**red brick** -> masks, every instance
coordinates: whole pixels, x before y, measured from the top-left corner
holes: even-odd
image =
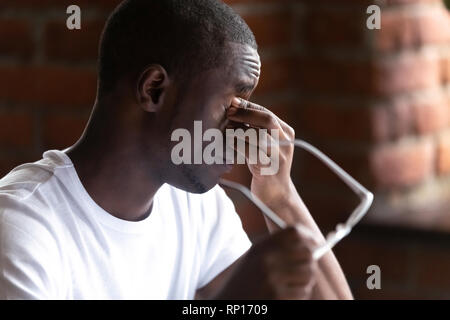
[[[450,21],[448,13],[446,10],[439,8],[429,8],[431,9],[421,11],[420,14],[414,14],[407,11],[388,11],[382,15],[382,22],[381,29],[374,31],[376,48],[382,51],[387,51],[400,50],[405,48],[418,47],[428,44],[441,43],[447,42],[450,38]]]
[[[414,54],[391,59],[371,61],[361,61],[343,60],[335,58],[300,58],[292,71],[296,73],[297,84],[301,90],[312,93],[322,94],[323,92],[341,94],[349,94],[371,96],[390,96],[394,94],[416,90],[430,88],[439,85],[441,77],[439,60],[433,57],[421,56]]]
[[[443,1],[439,0],[382,0],[382,4],[389,5],[407,4],[422,3],[440,3]]]
[[[375,2],[372,0],[338,0],[340,1],[332,0],[298,0],[296,1],[310,5],[310,4],[314,5],[327,6],[331,7],[332,6],[338,8],[343,6],[341,5],[353,6],[353,9],[366,9],[370,5],[374,4],[378,5],[383,9],[390,6],[397,5],[404,5],[420,3],[441,3],[443,0],[380,0]]]
[[[292,57],[279,57],[281,58],[266,59],[262,61],[261,77],[257,88],[255,91],[255,95],[270,93],[288,89],[295,87],[295,86],[292,80],[292,72],[294,65],[294,61]]]
[[[395,226],[406,230],[411,229],[416,230],[440,232],[447,232],[449,229],[449,219],[442,219],[447,216],[450,208],[448,201],[449,197],[444,180],[433,179],[434,176],[423,185],[418,185],[408,189],[395,190],[395,192],[385,192],[376,194],[374,203],[371,208],[371,214],[367,216],[367,220],[372,224],[386,226]]]
[[[450,56],[446,55],[448,56],[443,57],[440,62],[441,74],[441,81],[445,84],[450,82]]]
[[[264,101],[260,104],[263,105],[275,114],[279,118],[285,122],[289,125],[294,129],[298,128],[299,123],[298,122],[297,104],[296,102],[290,101],[283,101],[275,103],[271,103],[267,104]]]
[[[431,175],[434,169],[435,150],[433,142],[429,140],[424,140],[405,143],[394,143],[389,145],[385,145],[377,147],[372,151],[370,158],[370,171],[377,186],[381,188],[390,188],[410,186],[421,182]]]
[[[96,60],[98,55],[98,46],[102,29],[106,19],[90,21],[83,20],[81,30],[68,30],[65,26],[65,21],[53,21],[48,23],[45,28],[45,52],[47,57],[51,59],[75,61],[92,60]]]
[[[444,134],[439,138],[438,151],[437,167],[439,175],[440,174],[446,174],[450,173],[450,134]]]
[[[7,101],[11,101],[30,104],[38,104],[61,107],[62,106],[89,106],[93,104],[95,97],[97,83],[96,80],[96,71],[82,68],[51,66],[42,66],[30,67],[22,66],[0,67],[0,100]]]
[[[400,285],[391,283],[383,280],[382,278],[381,290],[372,290],[368,289],[365,281],[359,281],[359,286],[356,286],[352,291],[356,300],[412,300],[435,299],[439,299],[439,296],[432,296],[430,297],[428,293],[423,291],[422,288],[415,289],[417,288],[412,289],[408,286],[403,284]],[[443,299],[442,295],[440,298]]]
[[[292,0],[275,0],[277,1],[271,0],[224,0],[225,3],[229,5],[244,4],[264,3],[272,2],[275,3],[279,3],[288,2]]]
[[[44,120],[44,127],[43,142],[46,149],[63,149],[75,143],[81,135],[83,131],[88,119],[87,115],[49,115]]]
[[[398,283],[406,283],[408,279],[410,265],[409,262],[410,254],[407,249],[407,244],[395,243],[386,239],[365,239],[351,234],[337,246],[335,250],[336,255],[340,262],[344,271],[348,277],[357,279],[365,285],[368,277],[367,271],[367,267],[371,265],[378,265],[381,270],[382,289],[384,281],[394,281]]]
[[[34,48],[33,40],[31,34],[30,25],[28,21],[13,19],[2,19],[0,22],[0,56],[11,56],[23,58],[29,58],[32,56]]]
[[[325,92],[330,93],[339,93],[343,94],[348,93],[360,93],[367,90],[370,73],[370,63],[360,63],[353,61],[343,61],[335,59],[328,59],[317,57],[302,57],[298,59],[291,72],[295,73],[296,82],[300,90],[304,92],[321,94]],[[345,79],[341,78],[345,73]]]
[[[440,84],[440,65],[438,60],[433,57],[412,55],[394,59],[377,62],[373,67],[373,72],[369,86],[373,92],[378,95],[389,95],[416,90],[431,88]]]
[[[366,106],[357,107],[336,105],[331,102],[323,103],[306,100],[299,106],[299,128],[311,136],[325,138],[331,141],[335,140],[376,142],[380,143],[385,141],[394,140],[415,132],[425,134],[438,131],[446,127],[448,123],[448,113],[449,107],[447,101],[439,96],[434,96],[422,102],[412,102],[405,99],[399,99],[372,107]]]
[[[373,141],[378,143],[395,140],[412,133],[414,126],[414,119],[411,110],[410,104],[401,100],[397,100],[382,106],[372,108],[371,128],[372,130]]]
[[[291,44],[292,36],[292,21],[293,17],[291,12],[287,11],[261,14],[251,14],[243,16],[243,17],[253,32],[260,47],[267,47]]]
[[[372,141],[374,138],[374,124],[377,120],[377,109],[363,106],[359,107],[348,107],[335,105],[331,102],[327,103],[320,103],[311,102],[307,100],[299,108],[299,114],[300,128],[309,135],[324,138],[331,140],[362,141]],[[382,124],[386,123],[383,120]]]
[[[418,133],[422,135],[435,132],[440,130],[446,127],[449,123],[449,107],[447,101],[438,97],[434,97],[432,100],[428,100],[425,102],[414,105],[413,109],[414,113],[416,129]]]
[[[436,234],[412,232],[404,232],[398,229],[394,232],[381,228],[371,229],[367,228],[362,230],[356,227],[351,234],[338,245],[334,251],[349,281],[356,299],[448,299],[448,285],[450,277],[446,271],[449,266],[447,238],[436,237]],[[364,269],[370,264],[376,264],[380,266],[381,272],[381,290],[368,290],[366,286],[367,276]]]
[[[104,9],[112,9],[116,7],[123,0],[96,0],[95,2],[91,0],[79,0],[75,2],[70,0],[39,0],[39,4],[36,0],[2,0],[2,6],[20,7],[31,8],[54,7],[63,7],[65,8],[70,5],[75,4],[79,5],[81,7],[88,7]],[[274,0],[225,0],[224,2],[230,5],[244,4],[263,3],[274,2]],[[288,2],[292,0],[276,0],[277,3],[284,2]]]
[[[373,117],[371,122],[374,141],[379,143],[398,139],[413,132],[414,126],[414,119],[410,103],[401,99],[398,99],[372,108]]]
[[[448,254],[449,249],[445,247],[441,248],[435,246],[430,248],[428,245],[426,248],[420,248],[416,254],[415,261],[418,270],[417,281],[419,286],[423,288],[441,288],[447,290],[450,286],[450,275],[448,271],[450,268],[450,257]]]
[[[343,9],[332,10],[322,7],[308,11],[304,19],[300,19],[300,24],[298,27],[303,36],[305,46],[310,47],[332,48],[341,47],[362,47],[365,40],[365,29],[360,27],[365,25],[366,18],[365,11],[353,10],[341,10]]]
[[[449,108],[447,100],[440,95],[433,95],[421,101],[417,101],[399,98],[371,109],[373,114],[371,126],[375,142],[380,142],[398,139],[409,134],[417,133],[422,134],[427,134],[439,131],[447,126],[449,117]]]
[[[23,8],[32,8],[39,9],[51,7],[66,8],[71,5],[75,4],[81,7],[81,8],[85,7],[105,9],[112,9],[116,7],[122,0],[98,0],[94,1],[88,0],[77,0],[76,2],[69,0],[12,0],[2,0],[2,6],[6,7]]]
[[[340,143],[332,143],[331,146],[323,146],[312,139],[306,139],[333,160],[338,165],[365,186],[370,187],[371,182],[368,175],[369,170],[368,157],[366,152],[360,151],[355,151],[350,144]],[[298,172],[298,179],[302,181],[308,181],[308,184],[320,185],[327,189],[340,190],[347,190],[348,188],[344,182],[323,163],[315,157],[301,150],[297,150],[298,164],[294,163],[293,167],[299,167]]]
[[[317,4],[324,5],[334,5],[337,7],[341,6],[343,4],[349,5],[353,4],[359,6],[366,6],[370,4],[374,4],[372,0],[339,0],[339,2],[335,0],[298,0],[298,2],[303,3],[310,5],[310,4],[317,5]]]
[[[31,115],[27,113],[22,113],[0,112],[0,146],[5,147],[24,147],[31,146],[32,142],[33,134],[33,120]]]

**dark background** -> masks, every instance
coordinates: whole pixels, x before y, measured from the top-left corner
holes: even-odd
[[[245,19],[257,36],[263,63],[261,82],[252,100],[271,109],[295,128],[298,137],[313,143],[338,162],[346,170],[375,193],[375,203],[363,223],[336,247],[336,252],[357,298],[450,298],[450,135],[449,120],[450,40],[449,15],[441,0],[228,0]],[[49,0],[3,0],[0,4],[0,176],[20,163],[39,160],[44,150],[67,148],[78,139],[87,120],[95,98],[97,47],[100,33],[107,16],[119,0],[75,1]],[[300,151],[296,155],[292,176],[302,196],[323,230],[330,230],[337,222],[345,219],[358,202],[351,192],[321,164]],[[265,233],[264,222],[259,212],[241,196],[231,193],[246,229],[253,240]],[[66,7],[72,4],[80,5],[82,12],[82,30],[69,31],[66,27]],[[366,268],[372,264],[380,265],[382,277],[382,290],[368,290],[366,286]],[[366,29],[367,6],[378,3],[382,10],[382,30]],[[250,177],[244,165],[233,170],[232,178],[248,185]]]

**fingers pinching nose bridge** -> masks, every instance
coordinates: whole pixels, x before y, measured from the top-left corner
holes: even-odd
[[[243,99],[240,99],[240,104],[241,108],[246,109],[248,108],[250,103],[247,101]]]
[[[234,99],[233,97],[232,103],[241,108],[246,109],[248,108],[250,103],[246,100],[236,97]]]

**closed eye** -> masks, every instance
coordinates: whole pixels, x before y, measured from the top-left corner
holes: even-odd
[[[235,85],[235,90],[237,94],[237,95],[241,96],[245,96],[250,94],[254,89],[254,85],[253,85],[242,83]]]

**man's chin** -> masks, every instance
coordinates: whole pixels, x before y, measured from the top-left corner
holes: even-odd
[[[191,167],[185,166],[181,168],[183,179],[183,183],[179,183],[179,185],[173,185],[178,188],[191,193],[197,194],[201,194],[207,192],[217,185],[221,176],[222,172],[215,170],[211,167],[207,166],[197,167]]]

